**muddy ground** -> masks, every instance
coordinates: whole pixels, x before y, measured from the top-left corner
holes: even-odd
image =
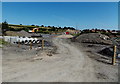
[[[29,46],[25,47],[26,46],[21,46],[21,48],[18,48],[17,45],[7,46],[6,45],[3,49],[2,60],[2,81],[5,82],[117,82],[118,80],[118,65],[113,66],[113,65],[110,64],[110,59],[104,57],[94,52],[99,49],[101,48],[97,47],[89,47],[85,45],[87,44],[82,44],[74,42],[72,42],[69,40],[58,38],[53,38],[52,40],[54,44],[54,47],[45,48],[44,50],[41,50],[41,48],[34,48],[31,50],[29,50]],[[106,62],[102,61],[98,61],[103,58]]]

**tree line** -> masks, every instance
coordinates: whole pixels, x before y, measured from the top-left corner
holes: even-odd
[[[3,35],[6,31],[19,31],[24,30],[28,32],[30,30],[37,27],[38,28],[40,28],[40,32],[43,31],[54,31],[65,30],[69,29],[74,30],[76,29],[73,27],[65,27],[67,26],[63,27],[58,27],[52,26],[48,26],[40,25],[42,26],[31,24],[33,25],[30,25],[26,26],[21,24],[17,25],[11,25],[14,26],[18,27],[16,26],[20,27],[24,27],[22,28],[14,28],[10,27],[7,21],[3,21],[5,22],[2,22],[2,31]],[[45,29],[48,28],[50,29]]]

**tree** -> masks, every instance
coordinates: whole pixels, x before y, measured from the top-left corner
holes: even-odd
[[[31,26],[35,26],[33,23]]]
[[[60,26],[59,29],[62,29]]]
[[[25,27],[24,30],[27,32],[29,32],[29,28]]]
[[[36,25],[36,27],[39,27],[39,25]]]
[[[44,25],[41,25],[41,27],[44,27]]]
[[[50,28],[51,28],[51,26],[47,26]]]
[[[51,30],[54,31],[56,30],[54,26],[53,25]]]
[[[5,20],[2,24],[2,31],[3,35],[5,32],[10,30],[10,29],[7,22]]]
[[[63,29],[65,29],[63,30],[67,29],[66,25]]]

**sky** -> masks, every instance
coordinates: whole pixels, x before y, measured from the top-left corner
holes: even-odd
[[[0,0],[3,2],[118,2],[120,0]]]
[[[34,24],[35,25],[55,26],[59,26],[62,27],[67,26],[74,27],[78,29],[90,29],[94,28],[105,29],[118,29],[118,3],[116,2],[2,2],[2,21],[8,20],[7,21],[8,23],[13,24],[17,24],[30,25]]]

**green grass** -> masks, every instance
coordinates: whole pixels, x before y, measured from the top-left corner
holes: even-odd
[[[77,34],[70,34],[74,36],[79,36],[81,34],[79,33]]]
[[[0,45],[5,45],[10,44],[2,39],[0,39]]]

